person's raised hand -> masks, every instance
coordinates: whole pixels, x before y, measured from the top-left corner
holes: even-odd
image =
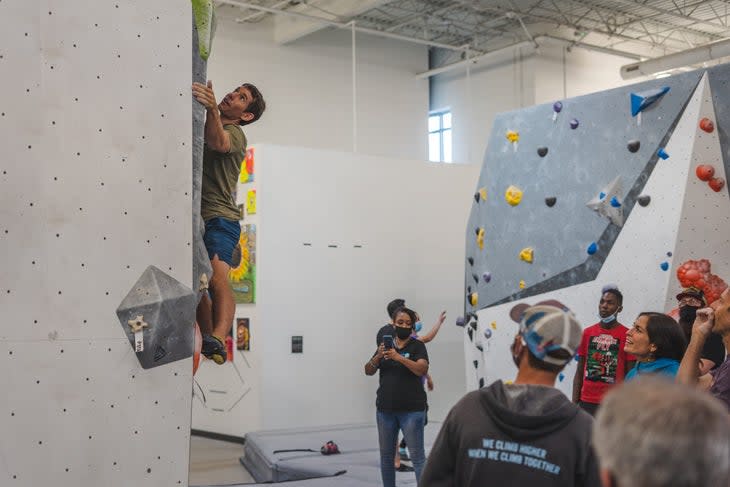
[[[703,335],[701,336],[707,337],[711,332],[712,328],[714,324],[714,311],[712,307],[708,307],[697,310],[696,314],[696,318],[693,324],[692,329],[692,334],[699,333]]]
[[[217,108],[217,103],[213,89],[212,82],[209,80],[206,85],[196,82],[193,83],[192,88],[193,95],[197,101],[210,110]]]
[[[446,312],[445,310],[441,312],[438,319],[438,323],[439,325],[443,324],[446,318]]]
[[[378,347],[375,357],[379,360],[382,360],[385,354],[385,348],[383,343],[381,343]]]

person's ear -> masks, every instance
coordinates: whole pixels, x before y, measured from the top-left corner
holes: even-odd
[[[621,312],[623,310],[623,306],[621,305],[620,304],[617,310],[617,313]]]
[[[520,334],[517,334],[513,340],[512,349],[513,354],[515,357],[519,357],[522,351],[522,350],[526,344],[523,338]]]
[[[247,122],[251,122],[254,118],[254,114],[250,112],[244,112],[241,116],[241,120]]]

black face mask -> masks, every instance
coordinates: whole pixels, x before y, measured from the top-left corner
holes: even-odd
[[[679,316],[681,321],[685,323],[691,324],[695,321],[696,317],[697,310],[701,308],[693,306],[685,306],[679,309]]]
[[[411,328],[407,328],[395,326],[395,331],[396,335],[399,339],[404,340],[411,336],[412,330]]]

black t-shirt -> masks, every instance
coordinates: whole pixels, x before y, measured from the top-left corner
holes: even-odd
[[[713,370],[715,369],[725,361],[726,351],[721,336],[715,333],[711,333],[708,337],[703,347],[701,358],[710,360],[714,362]]]
[[[391,412],[426,411],[426,396],[421,377],[414,374],[404,365],[396,361],[383,359],[380,363],[379,370],[379,385],[376,404],[378,411]],[[406,358],[415,362],[421,359],[429,360],[425,345],[420,340],[409,339],[405,346],[397,351]]]
[[[395,330],[393,324],[387,324],[380,328],[377,334],[376,339],[376,346],[379,346],[383,341],[383,335],[390,335],[395,337]]]

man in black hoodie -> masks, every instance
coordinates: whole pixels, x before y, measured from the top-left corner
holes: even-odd
[[[419,487],[460,487],[494,485],[575,487],[582,486],[600,486],[597,464],[591,445],[592,418],[553,386],[558,374],[573,357],[581,342],[582,328],[574,316],[562,303],[553,300],[539,303],[531,307],[525,304],[515,306],[510,314],[519,324],[519,330],[511,347],[513,359],[518,367],[518,374],[513,384],[506,384],[499,380],[487,387],[467,394],[450,411],[433,446],[420,481]]]

